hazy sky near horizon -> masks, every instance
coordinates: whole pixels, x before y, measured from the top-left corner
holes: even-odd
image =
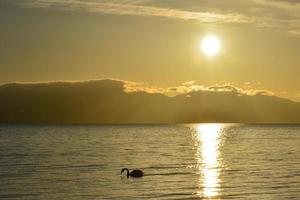
[[[150,85],[166,87],[178,85],[187,81],[196,81],[200,85],[229,84],[256,89],[268,89],[277,95],[300,101],[300,0],[228,0],[224,1],[210,0],[0,0],[0,84],[18,81],[27,82],[65,80],[83,80],[105,78],[115,78],[139,82],[146,82]],[[202,38],[211,34],[217,36],[221,42],[221,50],[219,54],[213,57],[208,57],[199,51],[199,44]]]

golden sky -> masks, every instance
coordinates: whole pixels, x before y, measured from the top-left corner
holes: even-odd
[[[300,101],[300,2],[295,0],[228,0],[224,1],[212,0],[35,0],[1,0],[0,8],[0,84],[18,81],[27,82],[65,80],[84,80],[104,78],[113,78],[137,82],[142,82],[152,86],[163,87],[177,86],[188,81],[195,81],[198,86],[208,87],[212,85],[234,85],[241,88],[272,91],[276,95]],[[215,35],[221,41],[221,51],[213,57],[208,57],[199,50],[200,41],[207,35]]]

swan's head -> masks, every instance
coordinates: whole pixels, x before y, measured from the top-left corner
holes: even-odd
[[[124,168],[121,170],[121,174],[126,170],[128,174],[129,172],[130,171],[126,168]]]

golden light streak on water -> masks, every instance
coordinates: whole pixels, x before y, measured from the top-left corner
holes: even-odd
[[[220,155],[219,149],[220,143],[220,137],[221,131],[223,127],[221,124],[202,124],[196,127],[198,143],[198,155],[197,157],[199,165],[199,169],[202,175],[201,180],[199,180],[200,188],[203,188],[198,192],[201,196],[209,199],[211,198],[215,198],[219,195],[220,189],[219,167],[220,167],[219,159]]]

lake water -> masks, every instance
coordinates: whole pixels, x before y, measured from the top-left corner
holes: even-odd
[[[88,199],[156,199],[160,200],[167,199],[300,199],[300,126],[294,125],[253,125],[231,124],[194,124],[190,125],[147,125],[111,126],[0,126],[0,199]],[[120,171],[123,167],[142,169],[146,175],[142,178],[128,178],[120,175]]]

